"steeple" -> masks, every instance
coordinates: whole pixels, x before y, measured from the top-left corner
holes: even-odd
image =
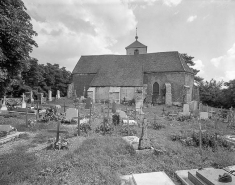
[[[131,55],[146,54],[147,52],[147,46],[146,46],[138,41],[137,28],[136,26],[136,35],[135,37],[136,41],[135,41],[124,49],[126,49],[126,53],[127,55]]]
[[[136,37],[135,35],[136,42],[138,38],[137,33],[137,26],[136,28]]]

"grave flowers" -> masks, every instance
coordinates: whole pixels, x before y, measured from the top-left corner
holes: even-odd
[[[47,147],[47,149],[59,150],[64,149],[68,149],[68,146],[69,144],[67,139],[59,137],[58,143],[57,141],[56,143],[56,138],[50,139],[49,138],[48,143],[49,145]]]

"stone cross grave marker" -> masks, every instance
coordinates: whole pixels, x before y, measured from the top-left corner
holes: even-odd
[[[78,117],[78,109],[74,108],[68,108],[66,111],[66,120],[70,121],[74,118]]]
[[[1,109],[0,110],[3,111],[7,111],[6,102],[6,96],[4,96],[4,97]]]
[[[22,99],[22,106],[20,107],[25,108],[26,108],[25,96],[23,92]]]

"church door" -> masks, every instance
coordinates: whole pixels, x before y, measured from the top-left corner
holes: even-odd
[[[155,104],[157,103],[157,100],[159,96],[159,86],[158,82],[155,82],[153,85],[153,90],[152,99],[152,103]]]

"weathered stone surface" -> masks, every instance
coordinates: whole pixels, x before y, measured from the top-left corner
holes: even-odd
[[[48,90],[48,101],[52,101],[52,91],[50,90]]]
[[[200,119],[205,119],[203,120],[208,119],[208,112],[200,112]]]
[[[183,115],[188,116],[190,115],[189,108],[189,104],[184,104],[183,107]]]
[[[137,185],[175,185],[171,179],[167,176],[165,172],[151,172],[153,173],[149,173],[133,174],[133,176],[134,180]]]
[[[199,170],[196,172],[196,176],[198,177],[208,185],[224,185],[225,183],[221,182],[220,183],[218,179],[219,177],[220,174],[222,176],[225,172],[226,174],[226,171],[222,169],[208,169],[210,170],[206,169],[208,170]],[[235,183],[235,177],[231,175],[232,179],[232,182],[227,182],[226,185],[234,185]],[[195,185],[200,185],[198,184],[197,184]]]
[[[138,149],[139,139],[137,136],[124,136],[126,137],[121,137],[129,144],[136,150]]]
[[[169,83],[165,83],[166,88],[165,103],[167,105],[172,105],[172,99],[171,84]]]
[[[71,121],[74,117],[78,117],[78,110],[74,108],[68,108],[66,111],[66,120],[67,120]]]

